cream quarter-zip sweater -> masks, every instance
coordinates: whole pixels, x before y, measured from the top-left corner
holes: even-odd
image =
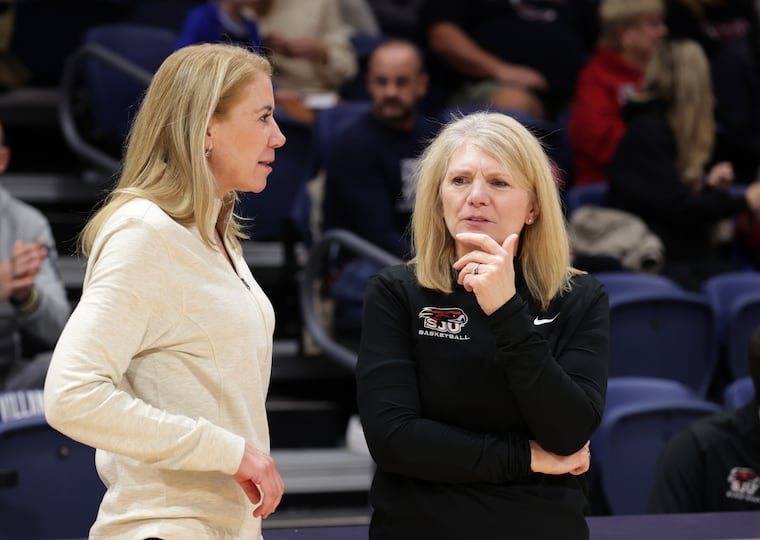
[[[152,202],[138,198],[126,204],[107,220],[97,238],[89,258],[81,300],[70,318],[55,349],[45,386],[45,411],[51,425],[73,438],[97,448],[96,465],[107,489],[89,538],[128,539],[155,537],[164,539],[261,538],[261,521],[252,517],[253,506],[231,476],[238,470],[246,441],[268,453],[269,441],[265,404],[271,368],[274,315],[272,305],[253,278],[243,258],[233,252],[234,271],[220,250],[205,245],[196,227],[179,225]]]

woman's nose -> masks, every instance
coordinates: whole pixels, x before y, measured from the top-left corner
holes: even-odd
[[[467,199],[469,204],[478,205],[482,205],[487,203],[488,199],[485,182],[481,180],[476,179],[471,183]]]
[[[285,144],[286,140],[285,136],[280,129],[278,123],[277,125],[275,121],[275,126],[276,130],[275,131],[270,138],[270,145],[275,148],[281,147]]]

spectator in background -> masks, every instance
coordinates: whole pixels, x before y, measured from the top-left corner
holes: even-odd
[[[71,307],[68,301],[65,288],[56,265],[57,256],[56,245],[49,222],[40,211],[15,198],[0,184],[0,389],[7,390],[42,388],[49,364],[50,354],[70,314]],[[0,124],[0,174],[6,170],[10,160],[11,150],[4,143],[4,132]],[[32,358],[24,356],[25,352],[21,347],[21,333],[26,334],[42,352]]]
[[[754,0],[668,0],[666,22],[673,37],[693,39],[701,44],[711,64],[712,83],[716,101],[716,120],[719,127],[715,152],[719,159],[730,161],[734,166],[737,182],[745,184],[752,182],[758,177],[758,167],[760,163],[760,34],[758,30],[758,9]]]
[[[29,80],[30,76],[29,70],[14,53],[10,48],[12,38],[15,24],[15,0],[0,0],[0,91],[7,90],[22,86]]]
[[[380,35],[381,31],[378,22],[372,9],[366,0],[339,0],[340,13],[344,23],[348,37],[357,36],[376,37]]]
[[[253,8],[261,0],[215,0],[193,8],[188,12],[177,39],[176,48],[198,43],[216,43],[221,42],[236,43],[249,48],[255,52],[261,52],[261,41]]]
[[[273,82],[275,86],[275,97],[280,105],[297,117],[303,117],[297,111],[300,106],[309,109],[332,105],[336,102],[344,84],[356,75],[358,68],[356,55],[348,38],[345,22],[342,18],[338,0],[260,0],[255,7],[264,46],[274,67]]]
[[[437,125],[417,113],[417,105],[426,93],[428,80],[419,51],[410,41],[392,40],[379,45],[370,57],[366,82],[373,104],[372,110],[359,118],[342,132],[331,148],[326,167],[326,178],[322,229],[342,228],[351,230],[379,247],[404,259],[410,256],[409,238],[405,235],[414,201],[415,187],[415,172],[417,160]]]
[[[760,409],[756,393],[760,387],[760,325],[751,336],[748,349],[749,370],[755,391],[755,398],[739,409],[714,414],[695,421],[672,437],[663,451],[657,470],[648,508],[649,513],[679,513],[745,511],[760,511]]]
[[[663,272],[689,289],[700,290],[704,280],[713,275],[735,269],[734,263],[720,250],[716,236],[719,223],[746,210],[760,211],[760,182],[751,184],[743,195],[732,194],[728,189],[734,178],[732,164],[725,162],[711,164],[716,133],[713,98],[708,61],[701,47],[693,40],[670,40],[663,43],[654,54],[645,73],[642,92],[633,96],[622,112],[627,123],[626,130],[608,167],[609,191],[605,204],[639,216],[663,242],[666,256]]]
[[[370,57],[366,82],[373,104],[372,110],[356,120],[337,137],[327,158],[323,206],[322,230],[341,228],[349,230],[381,248],[403,259],[410,258],[410,239],[406,233],[414,201],[416,186],[415,172],[418,157],[438,126],[417,112],[418,103],[426,94],[428,79],[419,49],[411,42],[394,39],[379,45]],[[339,270],[333,292],[340,297],[341,291],[358,290],[358,298],[335,298],[339,301],[356,302],[360,308],[365,281],[377,266],[368,262],[351,263],[338,259]],[[359,287],[344,287],[346,281],[360,283]]]
[[[448,102],[441,105],[481,104],[527,112],[536,118],[555,119],[569,104],[573,94],[576,77],[586,58],[582,27],[585,21],[576,2],[568,0],[543,1],[523,0],[496,2],[489,0],[427,0],[422,8],[421,23],[428,48],[437,62],[431,65],[431,74],[436,84],[440,84]]]
[[[375,14],[382,33],[386,35],[402,38],[416,42],[419,46],[420,34],[420,30],[419,23],[420,13],[424,0],[367,0]]]
[[[663,0],[602,0],[599,7],[599,16],[601,32],[598,46],[582,70],[578,78],[568,125],[568,133],[572,147],[574,170],[572,185],[581,185],[606,181],[605,167],[612,157],[625,129],[625,123],[620,113],[620,109],[628,96],[635,90],[639,90],[647,62],[668,31],[663,21],[664,11]]]

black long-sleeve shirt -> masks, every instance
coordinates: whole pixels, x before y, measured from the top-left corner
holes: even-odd
[[[739,511],[760,511],[760,424],[757,401],[753,401],[739,409],[715,414],[696,421],[672,437],[662,454],[656,475],[648,510],[652,513],[683,513]]]
[[[516,295],[489,317],[481,310],[474,295],[457,286],[448,297],[418,286],[411,266],[396,266],[381,271],[367,287],[361,344],[357,369],[358,406],[369,448],[378,466],[369,499],[374,510],[370,530],[371,539],[448,539],[475,538],[588,539],[584,514],[587,488],[583,476],[532,474],[528,439],[536,439],[546,450],[566,455],[580,449],[600,423],[606,391],[609,341],[608,297],[605,290],[590,274],[573,277],[573,291],[554,299],[545,312],[533,301],[518,271]]]
[[[609,193],[605,204],[638,215],[663,242],[668,259],[676,261],[683,260],[693,261],[709,256],[709,235],[712,226],[722,219],[732,217],[747,209],[747,202],[743,196],[706,188],[694,193],[682,180],[677,168],[678,151],[674,133],[667,120],[665,105],[658,101],[631,103],[622,110],[627,122],[626,131],[608,168]]]

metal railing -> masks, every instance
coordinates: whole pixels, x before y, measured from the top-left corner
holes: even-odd
[[[314,243],[310,250],[307,260],[299,274],[299,297],[304,326],[318,347],[323,351],[325,355],[352,370],[356,367],[357,354],[331,337],[322,317],[318,314],[316,302],[315,284],[324,274],[325,262],[329,251],[336,245],[352,253],[386,266],[401,263],[401,259],[347,230],[339,229],[334,229],[325,232],[318,241]]]

